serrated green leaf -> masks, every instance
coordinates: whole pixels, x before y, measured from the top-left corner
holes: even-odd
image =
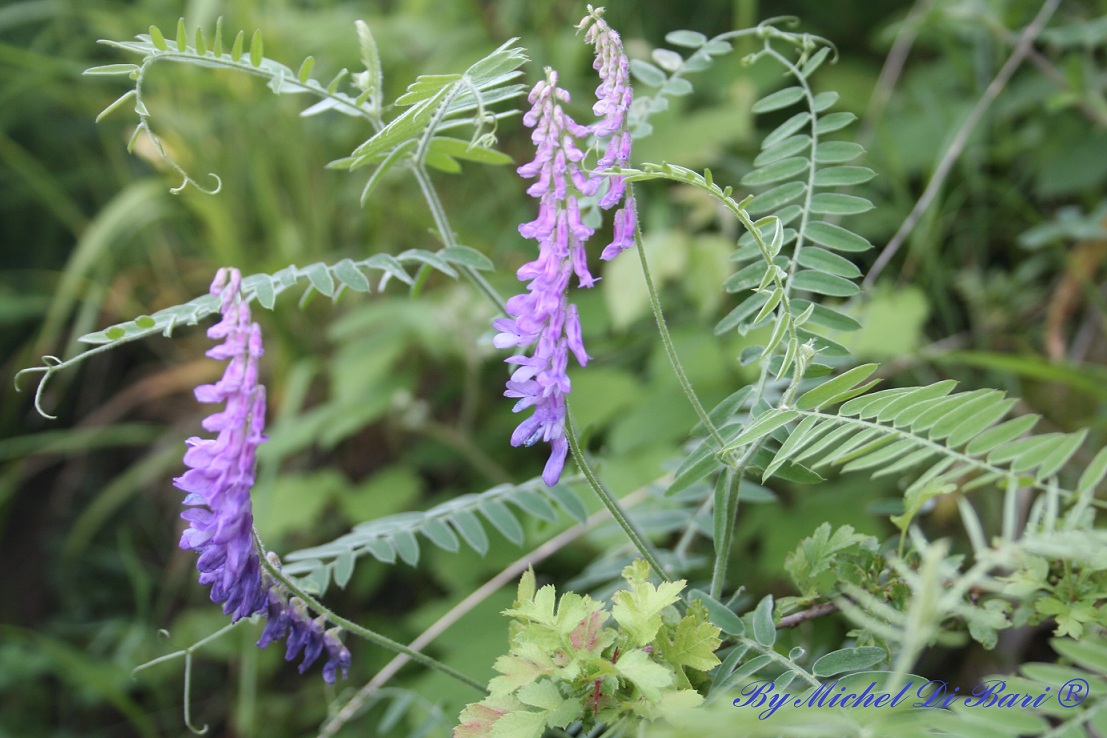
[[[773,609],[774,603],[772,595],[766,595],[758,604],[752,616],[752,629],[755,640],[763,646],[770,647],[775,643],[777,633],[773,616]]]
[[[817,193],[811,196],[810,205],[811,213],[839,215],[857,214],[869,211],[874,207],[870,201],[861,197],[836,193]]]

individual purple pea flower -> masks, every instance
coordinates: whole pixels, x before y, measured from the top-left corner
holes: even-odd
[[[237,269],[220,269],[211,285],[211,294],[220,296],[222,320],[208,330],[207,337],[224,341],[207,352],[208,357],[230,361],[218,383],[196,387],[195,396],[201,403],[224,403],[224,409],[207,417],[202,424],[206,430],[218,432],[216,439],[190,438],[183,462],[191,468],[173,482],[187,494],[183,502],[188,508],[180,516],[191,523],[181,536],[180,547],[198,552],[199,583],[211,586],[210,599],[223,603],[223,611],[235,621],[264,610],[266,602],[259,558],[252,538],[253,520],[249,495],[255,479],[256,449],[264,439],[266,397],[264,385],[258,384],[258,361],[263,352],[260,327],[252,321],[248,304],[240,297],[241,275]]]
[[[323,616],[312,619],[305,603],[298,597],[286,599],[279,584],[274,584],[269,588],[266,609],[267,623],[257,644],[260,648],[265,649],[273,642],[286,637],[285,661],[292,661],[302,653],[303,657],[298,669],[302,675],[325,652],[327,656],[322,672],[324,680],[329,684],[334,684],[339,669],[343,679],[347,679],[351,658],[350,653],[338,637],[339,628],[324,630],[325,620]]]
[[[596,165],[597,171],[614,167],[624,168],[629,165],[631,142],[627,116],[633,100],[628,63],[619,34],[607,24],[603,17],[603,8],[588,6],[589,14],[578,24],[578,29],[586,29],[585,40],[594,46],[595,56],[593,67],[598,72],[601,82],[596,91],[597,100],[592,111],[603,118],[591,127],[592,133],[599,138],[609,137],[603,154]],[[610,260],[634,244],[637,217],[634,197],[626,197],[626,185],[623,177],[616,175],[603,178],[608,181],[608,189],[600,196],[599,205],[606,210],[623,201],[623,206],[615,215],[613,241],[601,252],[601,259]]]

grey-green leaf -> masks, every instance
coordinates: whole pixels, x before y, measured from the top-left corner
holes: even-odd
[[[794,157],[777,161],[750,172],[742,178],[741,184],[751,186],[759,186],[792,178],[808,169],[810,165],[807,159],[800,157]]]
[[[813,269],[826,272],[850,279],[859,277],[861,273],[858,267],[847,259],[825,250],[813,247],[801,249],[798,258],[800,265]]]
[[[871,243],[862,237],[840,226],[822,221],[813,221],[808,224],[805,233],[809,239],[828,248],[845,252],[863,252],[872,248]]]
[[[797,400],[796,407],[802,410],[818,410],[823,407],[834,402],[837,397],[865,381],[875,372],[879,365],[875,363],[871,363],[855,367],[807,392]]]
[[[849,161],[864,153],[864,148],[857,143],[842,141],[828,141],[817,144],[815,155],[816,162],[827,164],[840,163]]]
[[[814,213],[840,215],[859,214],[870,210],[875,206],[868,200],[861,197],[836,193],[817,193],[811,197],[810,211]]]
[[[752,112],[759,114],[773,111],[788,107],[800,101],[804,96],[804,91],[802,87],[794,86],[777,91],[757,101],[751,108]]]
[[[859,287],[849,280],[819,271],[806,270],[798,273],[793,280],[793,286],[797,289],[830,296],[849,297],[859,292]]]
[[[862,670],[880,663],[887,658],[887,652],[881,647],[859,647],[842,649],[828,653],[817,660],[812,666],[812,674],[821,677],[827,677],[843,673]]]
[[[875,172],[867,167],[853,166],[837,166],[818,170],[815,175],[814,180],[815,186],[827,187],[836,186],[847,186],[861,184],[870,180],[875,176]]]
[[[755,610],[752,619],[753,636],[762,646],[771,647],[775,642],[777,634],[773,617],[773,595],[768,595],[760,601]]]

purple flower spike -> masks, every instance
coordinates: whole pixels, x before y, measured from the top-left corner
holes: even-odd
[[[195,388],[196,399],[204,403],[224,403],[224,409],[209,416],[202,424],[206,430],[219,433],[216,439],[190,438],[183,462],[191,468],[173,483],[187,494],[183,503],[188,507],[180,516],[191,523],[181,536],[180,547],[198,552],[199,583],[211,586],[211,600],[223,603],[223,611],[235,621],[266,609],[267,595],[263,588],[260,562],[252,540],[252,513],[249,495],[255,479],[256,448],[265,438],[265,387],[258,384],[258,361],[263,352],[259,325],[252,322],[248,305],[240,300],[241,274],[236,270],[219,269],[210,291],[221,298],[222,321],[208,330],[209,339],[223,339],[223,343],[207,351],[209,357],[230,361],[220,382]]]
[[[603,118],[591,128],[591,132],[599,138],[609,137],[604,153],[597,163],[597,170],[629,166],[631,140],[627,118],[633,99],[629,73],[629,62],[624,52],[620,36],[602,18],[603,8],[594,9],[589,5],[589,14],[578,24],[578,29],[586,29],[585,40],[594,46],[596,58],[593,65],[602,81],[596,90],[597,101],[592,111]],[[624,207],[617,212],[615,222],[615,237],[610,245],[603,250],[601,259],[610,260],[634,244],[637,216],[633,198],[625,198],[626,186],[623,178],[619,176],[606,177],[608,188],[600,197],[599,205],[606,210],[624,201]]]
[[[557,484],[563,469],[569,446],[564,435],[565,399],[571,387],[566,371],[570,351],[582,367],[589,359],[583,345],[580,323],[575,307],[568,304],[566,292],[573,273],[581,286],[590,287],[596,282],[588,269],[584,244],[594,231],[582,223],[578,195],[594,195],[599,183],[586,176],[579,164],[584,156],[577,142],[589,135],[591,130],[574,122],[561,106],[569,102],[569,93],[557,86],[557,73],[547,68],[546,78],[534,87],[529,97],[532,107],[523,118],[526,125],[533,128],[532,139],[537,149],[535,159],[517,170],[521,176],[538,180],[527,191],[539,200],[539,217],[518,227],[522,236],[539,241],[539,257],[517,270],[520,280],[529,281],[526,293],[511,297],[506,306],[510,318],[495,319],[493,326],[498,332],[493,342],[499,348],[536,346],[531,357],[520,353],[505,360],[518,367],[507,384],[506,397],[516,398],[515,412],[534,407],[534,414],[519,425],[511,439],[512,446],[529,446],[539,441],[551,443],[551,454],[542,476],[548,487]]]

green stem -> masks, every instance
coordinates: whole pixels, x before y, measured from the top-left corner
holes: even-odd
[[[263,567],[272,578],[279,582],[290,592],[304,601],[311,609],[325,617],[329,621],[370,642],[392,651],[405,654],[414,661],[446,675],[483,693],[487,692],[486,685],[422,653],[334,613],[285,575],[267,559],[263,544],[255,530],[254,539]]]
[[[567,401],[565,428],[566,437],[573,454],[587,482],[634,545],[653,570],[665,581],[669,581],[669,576],[660,563],[657,554],[650,543],[629,518],[618,502],[603,485],[588,462],[579,441]]]
[[[635,223],[635,244],[638,252],[651,306],[664,348],[682,389],[703,425],[711,435],[720,448],[724,445],[724,440],[710,419],[693,388],[676,350],[665,320],[657,290],[652,279],[645,252],[640,227]],[[633,185],[627,184],[627,199],[634,197]]]
[[[431,180],[429,174],[421,164],[417,164],[413,169],[414,175],[420,187],[426,203],[445,246],[456,246],[457,244],[444,209]],[[495,289],[479,271],[467,266],[460,266],[461,271],[498,310],[507,315],[505,302]]]

